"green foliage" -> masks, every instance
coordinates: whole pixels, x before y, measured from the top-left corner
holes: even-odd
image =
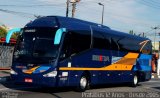
[[[17,38],[19,35],[19,33],[15,33],[10,37],[16,39],[17,39]]]
[[[130,29],[129,34],[134,35],[135,35],[137,34],[133,32],[135,31],[131,30]]]
[[[7,34],[8,30],[7,26],[3,25],[1,26],[0,27],[0,38],[4,37],[5,38]],[[17,38],[19,35],[19,33],[12,33],[14,34],[10,37],[16,39],[17,39]]]
[[[0,26],[0,39],[2,37],[6,37],[7,33],[7,30],[4,28]]]
[[[134,35],[134,33],[132,29],[131,31],[130,29],[129,34]]]

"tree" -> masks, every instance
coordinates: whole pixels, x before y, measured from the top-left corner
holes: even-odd
[[[10,37],[16,39],[17,39],[17,37],[21,34],[19,33],[12,33],[14,34]]]
[[[7,29],[2,26],[0,26],[0,39],[2,37],[6,37],[7,33]]]
[[[137,34],[133,32],[135,31],[131,30],[130,29],[129,34],[134,35],[135,35]]]
[[[9,30],[9,28],[5,25],[1,25],[0,28],[0,38],[6,38],[7,34]],[[18,31],[16,34],[16,32],[12,34],[11,38],[12,38],[16,40],[19,35]]]
[[[132,29],[131,31],[130,29],[129,34],[133,35],[134,34]]]

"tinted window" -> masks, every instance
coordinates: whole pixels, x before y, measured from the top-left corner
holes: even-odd
[[[72,55],[80,53],[90,48],[91,40],[91,35],[88,34],[91,32],[83,31],[74,31],[70,32],[67,32],[69,33],[65,34],[64,42],[63,43],[62,52],[61,54],[63,58],[66,58]]]
[[[133,39],[129,38],[131,39],[127,38],[124,38],[122,39],[118,42],[120,46],[120,50],[123,51],[128,51],[135,52],[139,52],[140,48],[139,41],[140,43],[140,41]]]
[[[72,51],[71,49],[72,54],[79,53],[86,50],[90,48],[91,40],[91,38],[90,31],[86,32],[88,31],[74,31],[76,32],[72,32],[71,35],[71,47]],[[82,32],[84,33],[81,33]]]
[[[66,33],[64,38],[63,43],[61,54],[60,57],[62,61],[64,59],[70,57],[71,53],[71,33]]]
[[[147,42],[142,44],[141,47],[141,52],[143,53],[150,54],[152,52],[152,48],[151,41],[147,41]],[[144,44],[144,48],[143,46]]]
[[[93,48],[102,49],[110,49],[110,40],[111,42],[110,37],[111,36],[106,36],[102,34],[105,34],[97,31],[94,31],[93,45]]]
[[[114,50],[119,50],[120,48],[120,46],[118,42],[119,42],[121,38],[114,35],[112,35],[111,38],[111,49]]]
[[[54,41],[55,29],[49,28],[40,28],[42,29],[35,28],[33,29],[29,28],[25,28],[21,36],[19,36],[16,48],[15,47],[14,57],[15,59],[13,60],[17,60],[21,62],[39,63],[49,62],[49,60],[55,59],[57,57],[59,45],[54,45]]]

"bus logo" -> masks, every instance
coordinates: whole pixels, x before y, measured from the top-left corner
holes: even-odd
[[[104,61],[107,62],[105,61],[109,62],[110,61],[109,56],[97,55],[92,55],[92,60],[95,61],[102,61],[100,62]]]
[[[27,29],[29,30],[25,30],[25,32],[36,32],[36,30],[34,29]]]

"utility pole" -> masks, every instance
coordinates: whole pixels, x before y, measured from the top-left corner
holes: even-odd
[[[81,1],[79,0],[71,0],[72,6],[72,18],[74,18],[76,9],[76,3]]]
[[[72,5],[72,18],[74,18],[75,14],[76,6],[76,2],[73,2]]]
[[[69,9],[69,0],[67,0],[66,5],[67,3],[66,12],[66,17],[68,17]]]

